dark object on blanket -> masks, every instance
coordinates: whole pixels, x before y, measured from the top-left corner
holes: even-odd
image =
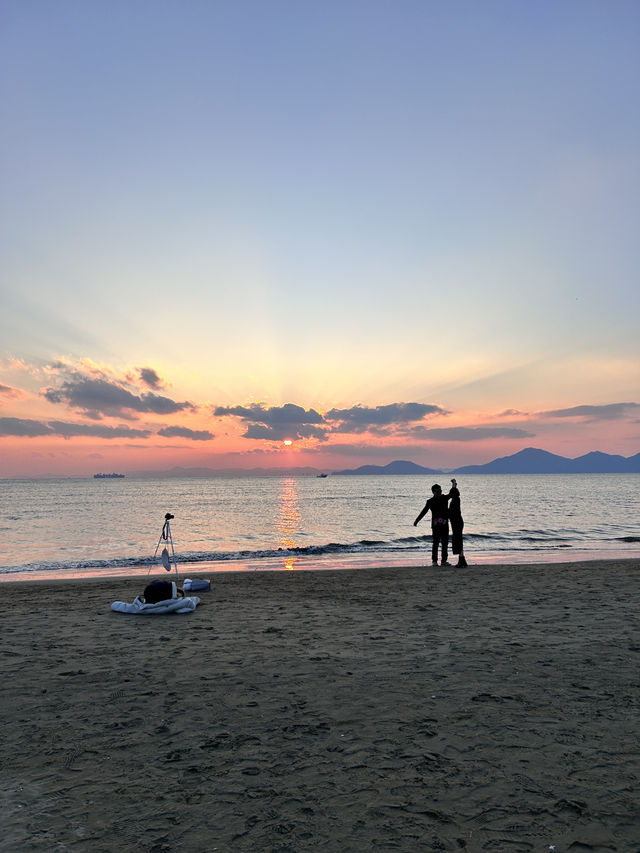
[[[154,581],[145,587],[143,598],[146,603],[155,603],[172,599],[173,595],[173,583],[168,581]],[[184,596],[184,591],[177,589],[178,596]]]

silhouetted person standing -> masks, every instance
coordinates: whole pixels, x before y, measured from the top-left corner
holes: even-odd
[[[452,547],[453,554],[458,556],[457,567],[467,567],[467,563],[463,551],[463,535],[464,521],[461,512],[460,492],[457,487],[457,480],[451,479],[452,487],[446,497],[449,499],[448,515],[451,525]]]
[[[434,484],[431,489],[433,496],[426,503],[424,507],[414,522],[415,527],[430,509],[431,513],[432,541],[432,565],[438,565],[438,551],[441,543],[442,549],[442,566],[450,566],[447,560],[448,554],[448,537],[449,533],[448,520],[448,497],[442,494],[441,485]]]

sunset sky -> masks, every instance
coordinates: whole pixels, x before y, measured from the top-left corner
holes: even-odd
[[[594,450],[631,456],[640,450],[640,2],[620,0],[253,0],[0,0],[0,296],[0,477],[197,467],[313,466],[326,471],[406,458],[435,469],[482,462],[532,446],[572,457]]]

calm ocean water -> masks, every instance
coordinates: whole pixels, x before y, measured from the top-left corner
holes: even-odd
[[[0,579],[144,574],[162,572],[153,559],[167,511],[173,513],[172,535],[181,576],[198,571],[274,569],[337,568],[383,564],[409,565],[430,563],[430,530],[428,518],[415,529],[412,523],[430,493],[431,476],[330,476],[324,479],[314,477],[175,479],[80,479],[0,480]],[[469,563],[525,563],[618,557],[640,557],[640,478],[636,475],[574,475],[568,476],[480,475],[458,478],[465,524],[465,550]],[[444,475],[439,480],[447,491],[450,481]]]

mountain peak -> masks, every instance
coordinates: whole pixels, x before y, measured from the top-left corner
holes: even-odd
[[[537,448],[528,447],[510,456],[497,459],[483,465],[466,466],[456,469],[456,474],[521,474],[618,473],[640,473],[640,454],[630,458],[594,451],[575,459],[565,457]]]

